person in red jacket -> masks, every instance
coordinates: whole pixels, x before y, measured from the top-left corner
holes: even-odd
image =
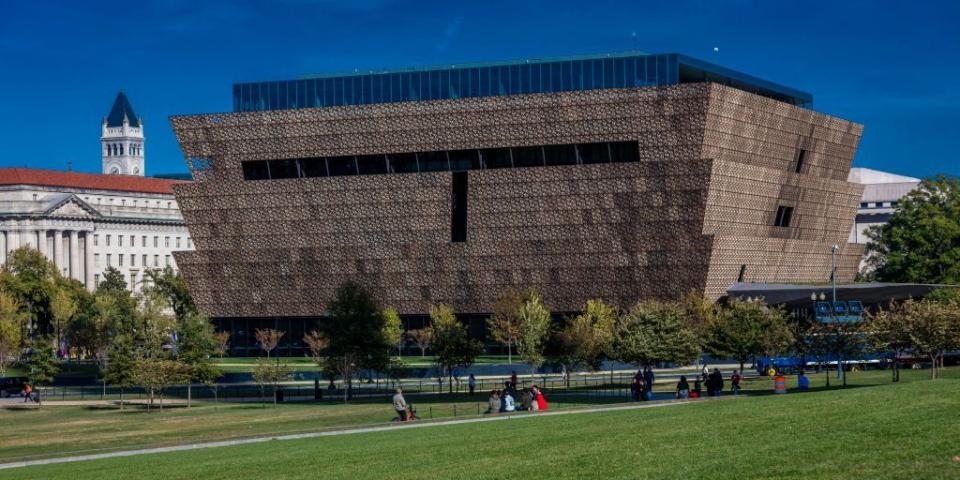
[[[541,390],[537,386],[533,386],[533,388],[536,393],[536,400],[539,411],[544,411],[548,409],[548,404]]]

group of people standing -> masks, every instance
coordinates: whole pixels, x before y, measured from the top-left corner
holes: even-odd
[[[681,376],[676,388],[676,398],[681,399],[694,398],[698,398],[702,396],[702,385],[705,385],[707,390],[707,396],[712,397],[721,396],[724,389],[724,377],[720,370],[716,367],[711,373],[705,366],[701,375],[696,378],[692,390],[685,375]],[[730,377],[731,392],[735,395],[739,394],[740,389],[740,383],[742,378],[739,372],[733,371]]]
[[[633,401],[648,400],[653,400],[653,385],[655,377],[652,368],[646,367],[642,370],[640,370],[635,374],[631,383],[631,394]]]

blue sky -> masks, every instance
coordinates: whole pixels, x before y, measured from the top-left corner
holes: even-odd
[[[69,161],[79,171],[99,171],[100,120],[107,114],[118,89],[125,89],[137,113],[145,119],[147,174],[187,171],[167,118],[171,114],[230,111],[232,82],[289,78],[300,74],[611,52],[637,49],[653,53],[680,52],[814,93],[814,109],[864,124],[866,130],[854,164],[921,177],[939,172],[960,175],[960,157],[955,146],[960,133],[960,2],[792,1],[659,1],[435,2],[270,0],[257,2],[164,0],[148,2],[0,2],[0,165],[64,169]]]

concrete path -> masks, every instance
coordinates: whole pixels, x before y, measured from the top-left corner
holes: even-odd
[[[452,425],[498,421],[517,420],[550,416],[631,410],[683,405],[705,400],[688,400],[654,403],[548,411],[534,414],[530,413],[502,414],[484,417],[455,420],[424,421],[368,427],[284,435],[279,435],[219,441],[111,452],[105,453],[13,462],[0,464],[0,469],[8,469],[32,466],[105,459],[150,454],[182,451],[261,443],[280,440],[293,440],[344,435]],[[730,397],[721,397],[717,399],[706,399],[706,401],[715,401]]]

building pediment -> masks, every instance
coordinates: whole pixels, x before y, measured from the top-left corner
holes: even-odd
[[[53,198],[44,211],[44,216],[80,218],[98,218],[103,216],[100,212],[73,194],[66,194],[58,196],[62,198]]]

